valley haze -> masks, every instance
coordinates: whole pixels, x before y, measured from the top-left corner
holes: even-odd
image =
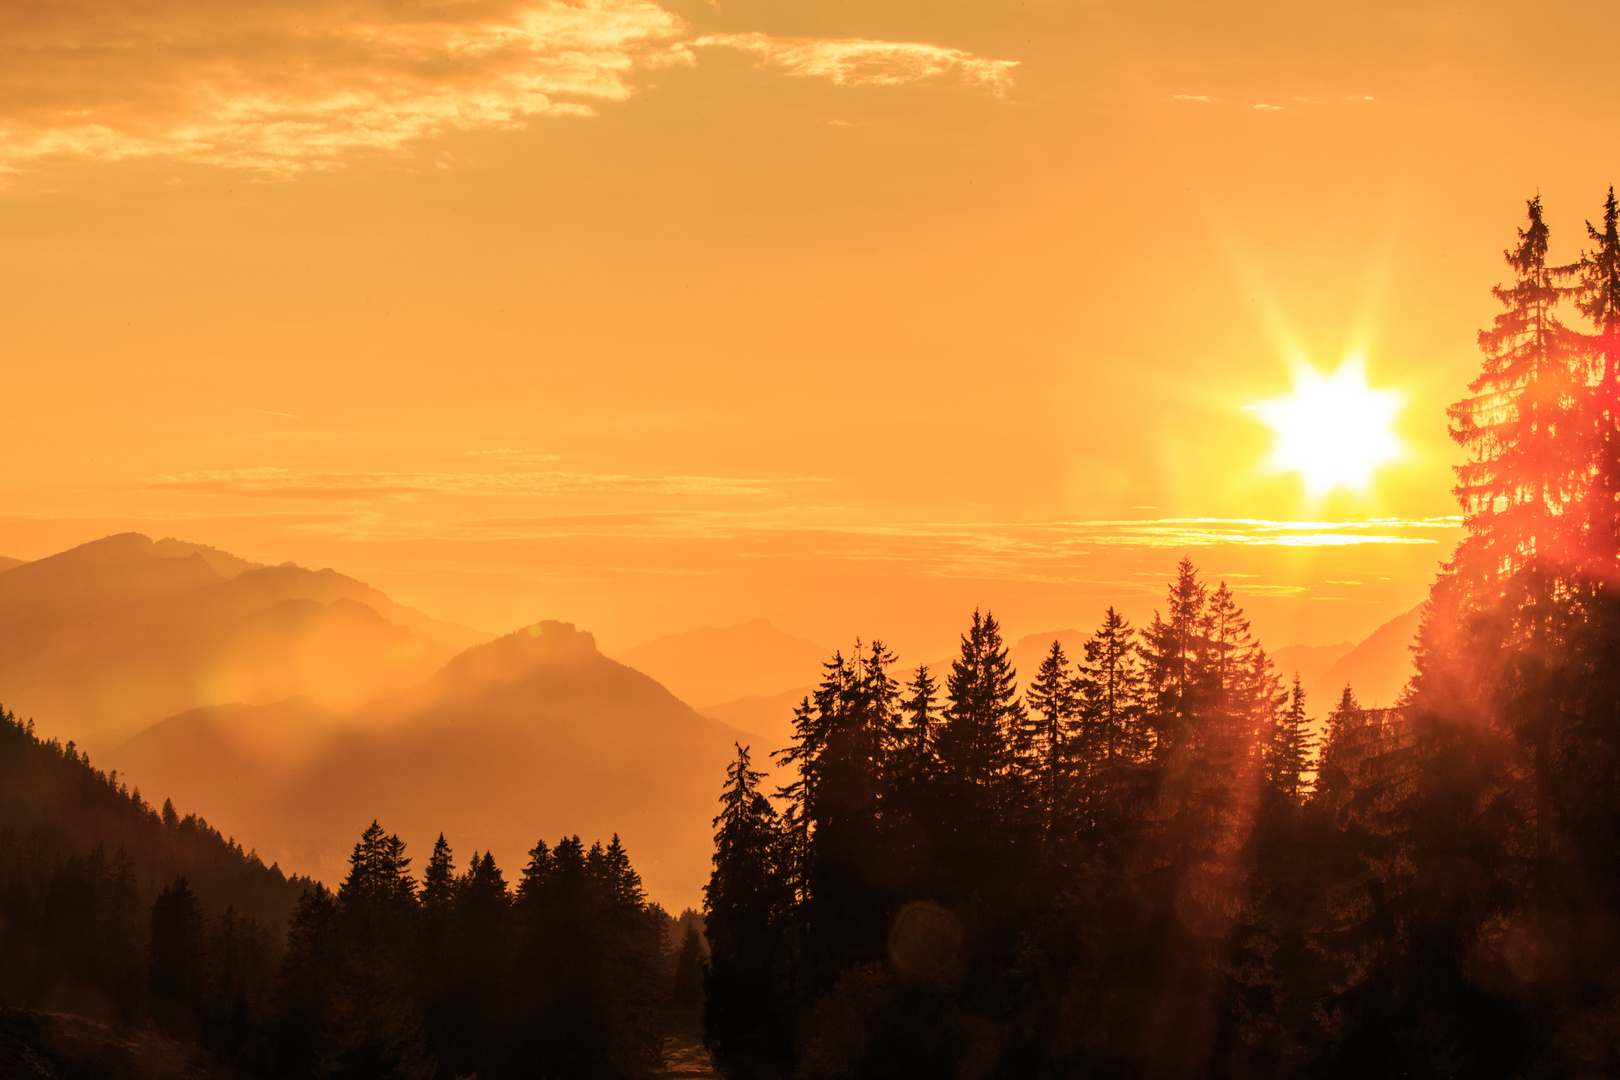
[[[621,836],[655,897],[674,910],[699,904],[707,875],[717,783],[739,744],[763,762],[792,741],[792,712],[819,679],[833,649],[779,630],[765,620],[685,631],[605,657],[588,631],[557,621],[541,621],[499,637],[418,612],[335,570],[259,565],[206,545],[125,533],[0,569],[0,683],[9,689],[4,706],[34,719],[41,733],[75,743],[152,800],[173,799],[290,872],[334,883],[345,873],[354,835],[377,818],[422,853],[442,830],[461,849],[492,852],[503,866],[519,866],[540,835]],[[1348,680],[1372,703],[1394,698],[1411,664],[1402,653],[1416,629],[1408,614],[1358,647],[1278,649],[1279,674],[1287,678],[1292,655],[1321,710]],[[1017,670],[1031,674],[1054,639],[1078,656],[1083,634],[1064,630],[1024,635],[1010,651]]]

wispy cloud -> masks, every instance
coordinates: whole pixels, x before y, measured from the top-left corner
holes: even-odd
[[[1175,94],[1171,95],[1171,100],[1208,104],[1212,104],[1219,103],[1221,99],[1212,96],[1200,94]]]
[[[849,39],[780,38],[753,32],[741,34],[707,35],[692,42],[698,47],[724,47],[744,51],[792,76],[825,78],[838,85],[895,85],[949,77],[1000,96],[1010,89],[1017,61],[986,59],[958,49],[923,43]]]
[[[624,474],[596,474],[564,471],[319,473],[269,468],[211,471],[153,478],[146,486],[151,490],[266,499],[337,501],[362,501],[426,495],[470,495],[572,494],[602,492],[628,494],[756,497],[778,488],[783,482],[695,475],[643,476]]]
[[[904,42],[777,39],[754,33],[693,39],[689,23],[652,0],[454,0],[445,4],[374,0],[335,4],[319,0],[235,0],[227,5],[196,0],[87,0],[74,4],[13,0],[0,6],[0,173],[55,155],[107,160],[159,155],[282,176],[339,163],[356,151],[398,151],[415,141],[461,130],[515,128],[536,117],[592,116],[597,106],[630,98],[641,70],[694,63],[693,43],[753,51],[791,75],[821,76],[844,85],[917,81],[948,75],[1002,94],[1010,83],[1012,62],[983,59],[949,47]]]
[[[639,67],[691,61],[683,20],[649,0],[518,3],[478,0],[441,6],[366,1],[334,5],[315,0],[249,0],[224,6],[174,0],[139,5],[103,0],[73,6],[26,2],[0,5],[0,102],[0,162],[10,166],[55,152],[110,159],[159,154],[278,172],[331,163],[349,150],[392,150],[411,140],[459,129],[513,127],[534,116],[590,115],[593,103],[623,100],[633,92],[629,77]]]

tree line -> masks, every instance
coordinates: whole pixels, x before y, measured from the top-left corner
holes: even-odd
[[[673,919],[648,899],[619,839],[587,846],[576,836],[535,844],[517,881],[510,886],[491,854],[475,852],[459,872],[442,835],[417,880],[403,842],[374,822],[355,844],[347,876],[334,891],[306,878],[288,879],[194,816],[180,817],[168,801],[159,812],[72,747],[37,739],[31,725],[0,714],[0,1001],[146,1026],[196,1044],[251,1076],[335,1078],[529,1077],[638,1078],[659,1071],[666,1025],[700,1009],[705,945],[697,912]]]
[[[1452,435],[1468,454],[1455,487],[1468,533],[1434,582],[1416,645],[1417,672],[1395,709],[1361,709],[1348,686],[1320,724],[1312,720],[1297,677],[1285,686],[1224,582],[1211,587],[1185,559],[1151,623],[1137,630],[1110,608],[1078,658],[1056,643],[1021,693],[995,618],[975,612],[942,684],[924,667],[900,683],[896,658],[878,642],[833,657],[817,690],[796,710],[794,743],[776,755],[778,786],[742,747],[723,787],[706,911],[710,944],[705,1022],[709,1046],[730,1077],[1591,1076],[1620,1074],[1620,585],[1620,211],[1612,191],[1578,261],[1553,264],[1539,198],[1506,256],[1513,278],[1493,291],[1503,310],[1479,338],[1483,369],[1450,413]]]
[[[309,878],[288,877],[194,815],[180,816],[169,801],[155,809],[116,775],[97,770],[76,746],[36,737],[32,723],[0,709],[0,999],[126,1023],[145,1014],[148,916],[162,884],[184,874],[205,906],[263,926],[284,926]]]

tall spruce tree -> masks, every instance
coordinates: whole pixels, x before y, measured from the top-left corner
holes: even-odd
[[[1559,283],[1563,269],[1548,263],[1549,237],[1539,197],[1528,201],[1529,226],[1519,230],[1519,244],[1503,254],[1514,273],[1513,283],[1492,289],[1502,308],[1491,328],[1478,333],[1484,360],[1481,372],[1469,385],[1470,395],[1449,408],[1453,438],[1470,453],[1470,460],[1458,468],[1457,493],[1469,532],[1452,564],[1481,603],[1495,597],[1511,577],[1528,574],[1520,603],[1544,604],[1565,569],[1574,565],[1581,521],[1566,512],[1582,492],[1588,443],[1583,434],[1584,381],[1578,340],[1559,318],[1559,306],[1572,290]]]
[[[315,1076],[328,1067],[327,1052],[338,1010],[337,1001],[343,959],[339,907],[333,894],[318,882],[302,895],[290,922],[282,966],[274,996],[273,1021],[276,1070],[288,1076]]]
[[[716,828],[713,870],[705,892],[704,914],[710,946],[710,960],[704,981],[706,1044],[729,1075],[749,1077],[775,1074],[784,1068],[792,1051],[791,996],[797,989],[786,925],[793,898],[780,870],[782,837],[778,815],[758,786],[764,775],[752,767],[748,750],[739,745],[736,759],[728,768]]]
[[[1612,587],[1620,583],[1620,206],[1611,185],[1605,202],[1601,229],[1587,223],[1588,236],[1595,246],[1582,258],[1577,307],[1592,325],[1587,349],[1597,376],[1588,396],[1591,447],[1592,489],[1588,504],[1589,551],[1587,569],[1600,582]]]
[[[1306,708],[1306,696],[1297,670],[1289,691],[1288,700],[1278,719],[1268,747],[1267,778],[1271,788],[1279,798],[1288,803],[1297,803],[1303,795],[1306,775],[1311,771],[1311,754],[1314,741]]]
[[[1568,648],[1580,613],[1561,598],[1579,591],[1587,521],[1580,511],[1591,475],[1585,384],[1579,338],[1560,321],[1558,305],[1574,291],[1558,282],[1573,269],[1548,264],[1549,236],[1538,197],[1528,202],[1529,226],[1519,231],[1519,244],[1505,253],[1515,281],[1492,291],[1504,309],[1479,339],[1484,358],[1481,374],[1470,384],[1470,396],[1450,408],[1453,438],[1469,452],[1455,489],[1468,531],[1438,587],[1462,621],[1458,655],[1444,662],[1488,677],[1458,680],[1468,697],[1449,704],[1480,715],[1520,747],[1519,762],[1504,762],[1497,776],[1479,782],[1515,792],[1530,823],[1536,879],[1544,887],[1550,874],[1556,823],[1555,777],[1569,746],[1571,714],[1579,708],[1570,698],[1575,661]]]
[[[955,872],[973,878],[989,871],[996,861],[1000,829],[1017,815],[1019,790],[1014,774],[1013,745],[1015,734],[1025,721],[1025,711],[1018,694],[1016,677],[997,623],[992,613],[975,610],[968,632],[961,636],[960,652],[947,679],[947,701],[938,746],[943,785],[956,806],[954,835],[946,839]]]
[[[1142,648],[1145,665],[1146,692],[1149,697],[1148,717],[1154,736],[1155,757],[1161,764],[1168,761],[1173,753],[1187,749],[1194,736],[1193,717],[1202,704],[1201,695],[1206,685],[1207,642],[1205,637],[1207,589],[1198,579],[1196,569],[1186,556],[1177,565],[1177,578],[1168,591],[1165,615],[1156,612],[1144,636]]]
[[[1127,854],[1125,844],[1150,784],[1151,734],[1145,716],[1144,686],[1137,637],[1127,620],[1111,606],[1085,645],[1084,658],[1075,677],[1079,718],[1077,737],[1070,746],[1077,759],[1070,771],[1080,781],[1071,792],[1068,816],[1076,827],[1085,826],[1084,842],[1095,851],[1108,854],[1115,863]]]
[[[896,767],[890,770],[899,796],[909,804],[919,790],[936,777],[938,769],[938,744],[940,713],[938,702],[938,684],[926,665],[921,665],[907,684],[899,713],[900,722],[894,734],[893,750],[897,760]]]
[[[1109,606],[1098,629],[1088,640],[1076,684],[1080,700],[1084,747],[1106,767],[1142,761],[1149,750],[1149,734],[1143,721],[1143,682],[1135,633],[1127,620]]]
[[[1092,757],[1088,746],[1075,753],[1069,744],[1078,735],[1079,695],[1074,674],[1060,641],[1054,639],[1025,694],[1026,713],[1016,746],[1021,771],[1025,774],[1028,791],[1033,798],[1039,827],[1043,835],[1049,836],[1056,826],[1060,809],[1070,784],[1070,766],[1078,763],[1083,769],[1091,763]]]
[[[155,1017],[166,1029],[194,1038],[199,1033],[207,983],[205,920],[201,907],[186,878],[180,877],[160,893],[152,907],[148,988],[152,996]]]
[[[387,834],[375,820],[365,831],[351,854],[349,873],[338,891],[338,923],[343,956],[325,1060],[333,1076],[348,1077],[383,1075],[426,1078],[432,1072],[415,1003],[416,937],[419,910],[415,884],[399,836]]]

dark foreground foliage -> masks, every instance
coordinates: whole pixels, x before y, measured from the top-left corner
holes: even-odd
[[[696,912],[674,920],[649,902],[618,838],[587,847],[577,836],[535,846],[516,886],[509,886],[491,855],[476,853],[460,873],[442,836],[417,882],[401,841],[374,823],[356,844],[348,876],[335,893],[307,879],[289,879],[194,817],[154,810],[72,748],[37,740],[30,726],[5,713],[0,723],[0,993],[6,1001],[161,1033],[120,1039],[93,1025],[13,1011],[0,1035],[0,1071],[35,1060],[65,1075],[165,1075],[181,1067],[279,1077],[355,1078],[514,1077],[636,1078],[660,1069],[664,1020],[697,1016],[705,949]]]
[[[179,817],[169,803],[158,812],[116,778],[98,771],[74,746],[38,740],[30,724],[0,711],[0,994],[10,1001],[107,1020],[130,1021],[146,1013],[149,920],[154,903],[165,886],[183,876],[198,902],[219,915],[203,929],[210,947],[236,948],[238,942],[284,926],[308,880],[290,879],[194,816]]]
[[[776,756],[789,782],[771,794],[742,748],[724,786],[708,902],[707,1041],[731,1077],[1600,1077],[1620,1075],[1620,214],[1612,192],[1580,263],[1551,266],[1539,199],[1508,258],[1514,281],[1495,291],[1504,311],[1480,338],[1484,369],[1452,414],[1454,436],[1470,453],[1457,488],[1469,533],[1434,585],[1418,641],[1418,672],[1397,709],[1360,709],[1349,687],[1319,726],[1308,721],[1299,682],[1283,687],[1224,583],[1211,590],[1184,559],[1161,611],[1139,632],[1110,610],[1079,658],[1054,649],[1020,694],[994,618],[976,613],[942,685],[925,669],[898,686],[895,659],[878,643],[833,658],[818,692],[799,707],[795,744]]]

